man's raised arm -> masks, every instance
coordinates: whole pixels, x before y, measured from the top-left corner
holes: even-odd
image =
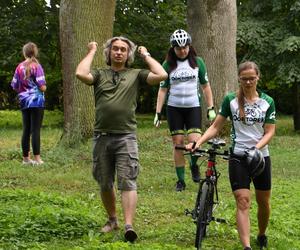
[[[92,61],[93,61],[95,54],[97,50],[98,44],[95,42],[90,42],[88,45],[88,53],[82,60],[78,65],[76,71],[76,77],[81,81],[87,84],[92,84],[94,79],[93,78],[92,74],[90,73]]]
[[[158,62],[152,57],[150,55],[147,50],[144,46],[139,46],[138,51],[138,52],[147,64],[149,68],[150,72],[146,80],[148,84],[152,85],[157,84],[166,79],[167,79],[168,75],[167,73],[159,62]]]

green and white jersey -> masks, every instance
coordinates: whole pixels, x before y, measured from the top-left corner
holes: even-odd
[[[232,141],[232,145],[234,154],[239,155],[243,155],[245,150],[252,147],[256,145],[259,140],[263,137],[264,133],[264,124],[267,123],[275,124],[275,105],[273,99],[269,96],[264,93],[259,92],[259,98],[255,103],[251,104],[245,100],[244,110],[246,119],[242,120],[239,113],[238,99],[236,93],[231,93],[226,96],[223,101],[219,114],[225,117],[230,117],[232,124],[231,137]],[[268,145],[261,149],[264,156],[269,156]]]
[[[199,84],[205,84],[208,82],[208,78],[207,74],[206,67],[203,60],[199,57],[196,58],[198,67],[194,69],[190,66],[188,60],[181,61],[177,59],[177,68],[169,72],[169,66],[167,62],[164,62],[163,65],[164,69],[169,73],[168,79],[161,83],[160,86],[162,88],[169,88],[168,95],[167,105],[175,107],[186,108],[199,107],[201,103],[199,88]]]

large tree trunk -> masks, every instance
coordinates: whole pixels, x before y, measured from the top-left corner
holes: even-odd
[[[188,25],[188,29],[191,34],[193,41],[192,43],[197,52],[204,60],[207,66],[208,75],[213,94],[216,111],[219,109],[222,99],[228,91],[232,91],[236,88],[237,82],[236,42],[237,20],[236,0],[187,0],[188,8],[187,15]],[[207,124],[206,113],[206,105],[204,101],[202,102],[203,126]]]
[[[294,126],[294,130],[299,131],[300,131],[300,83],[294,83],[293,88],[292,87],[293,91],[294,109],[293,116]]]
[[[104,66],[105,62],[101,52],[101,46],[108,38],[112,36],[113,24],[115,9],[115,0],[61,0],[60,9],[60,36],[62,60],[63,82],[64,110],[64,133],[63,138],[70,144],[76,143],[83,138],[91,136],[93,130],[94,120],[94,103],[93,88],[85,85],[75,78],[75,72],[76,68],[80,60],[87,54],[87,44],[91,41],[96,41],[100,46],[99,53],[96,55],[93,67]]]

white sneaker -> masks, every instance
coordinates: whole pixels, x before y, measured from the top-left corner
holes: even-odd
[[[34,162],[31,164],[36,165],[40,165],[44,164],[44,161],[40,160],[40,161],[33,160],[32,162]]]
[[[34,161],[30,159],[28,160],[23,160],[22,163],[24,165],[29,165],[34,164]]]

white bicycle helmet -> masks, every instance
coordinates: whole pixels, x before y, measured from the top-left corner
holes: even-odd
[[[177,30],[176,29],[172,35],[171,34],[170,40],[171,46],[174,47],[174,46],[183,47],[187,45],[191,44],[192,40],[190,35],[184,30],[180,29]]]

